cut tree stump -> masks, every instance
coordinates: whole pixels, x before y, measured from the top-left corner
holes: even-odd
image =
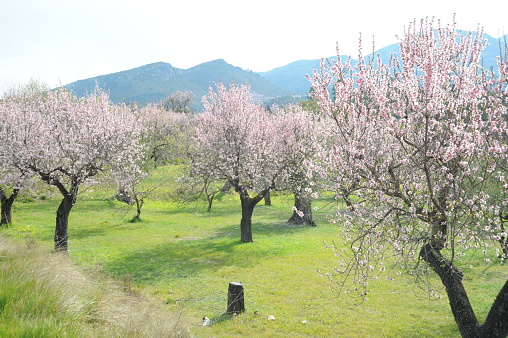
[[[244,289],[242,283],[234,282],[230,282],[228,290],[228,297],[227,314],[238,314],[245,311],[244,296]]]

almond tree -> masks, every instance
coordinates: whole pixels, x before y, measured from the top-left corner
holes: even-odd
[[[286,179],[278,184],[277,189],[282,190],[289,190],[293,192],[294,196],[294,202],[293,213],[287,222],[293,224],[302,224],[315,226],[312,215],[312,189],[317,189],[318,183],[313,172],[309,170],[309,165],[315,158],[321,145],[325,143],[326,138],[325,129],[321,122],[319,116],[306,110],[301,105],[289,105],[281,107],[273,107],[272,111],[282,123],[293,141],[287,155],[291,163],[288,169],[288,175]]]
[[[30,184],[30,172],[24,168],[16,168],[13,164],[12,159],[9,155],[9,151],[18,131],[21,126],[16,124],[16,120],[24,123],[23,118],[18,120],[15,116],[16,112],[29,110],[34,108],[38,100],[41,99],[48,90],[47,86],[35,80],[32,80],[25,85],[10,88],[4,93],[4,97],[0,102],[0,200],[1,204],[0,221],[0,225],[12,224],[12,206],[20,191],[24,187]],[[32,130],[33,133],[37,134],[37,130]]]
[[[116,171],[115,179],[118,189],[117,199],[131,205],[136,205],[136,215],[132,221],[140,221],[141,209],[147,196],[151,194],[165,183],[160,181],[152,187],[148,188],[144,191],[139,191],[141,180],[148,176],[153,168],[158,165],[171,163],[175,164],[184,162],[188,162],[188,155],[191,144],[195,126],[194,116],[189,114],[180,113],[165,109],[161,104],[149,104],[142,108],[134,107],[133,112],[139,116],[140,126],[143,130],[141,138],[147,152],[145,157],[144,164],[141,171],[137,169],[135,172],[129,172],[122,168]]]
[[[167,111],[171,111],[177,113],[183,113],[187,114],[192,113],[191,106],[194,98],[194,94],[189,91],[176,91],[169,95],[168,95],[162,99],[160,105]]]
[[[143,140],[147,145],[150,153],[149,157],[155,164],[180,163],[186,161],[187,156],[191,145],[191,140],[194,130],[194,119],[193,115],[187,114],[166,109],[160,105],[150,104],[139,110],[144,127]]]
[[[295,141],[287,122],[277,116],[269,113],[261,106],[254,103],[248,86],[232,86],[228,90],[224,84],[218,84],[216,93],[211,88],[208,95],[204,100],[204,111],[198,118],[197,127],[196,148],[192,158],[193,177],[201,177],[229,183],[234,190],[239,194],[241,203],[242,217],[240,225],[242,242],[252,242],[252,215],[256,204],[264,198],[269,191],[275,188],[277,183],[286,179],[293,161],[292,153],[295,145]]]
[[[508,333],[508,281],[501,289],[484,324],[479,324],[462,283],[463,273],[460,268],[460,258],[468,254],[468,249],[478,248],[487,254],[491,247],[487,241],[506,236],[499,222],[500,209],[508,200],[491,197],[493,192],[506,191],[505,171],[499,166],[507,155],[505,109],[502,91],[506,88],[494,74],[482,69],[480,55],[485,43],[481,30],[474,34],[456,31],[455,24],[446,27],[436,26],[433,20],[422,20],[420,24],[411,23],[400,41],[400,56],[394,56],[388,66],[375,58],[364,60],[360,52],[359,63],[353,66],[349,61],[342,62],[339,54],[337,63],[324,63],[312,79],[315,99],[334,125],[337,143],[321,158],[330,166],[320,169],[322,173],[333,172],[339,191],[347,192],[349,209],[339,215],[343,223],[346,238],[350,243],[352,259],[343,261],[336,271],[351,276],[358,289],[365,290],[369,278],[385,268],[383,257],[393,254],[401,268],[415,274],[421,272],[420,258],[438,275],[446,290],[454,317],[461,334],[466,337],[505,337]],[[334,98],[329,93],[329,85],[334,87]]]
[[[94,183],[94,179],[106,175],[110,169],[124,167],[129,172],[135,172],[143,151],[140,141],[140,129],[135,116],[125,107],[110,104],[108,95],[101,91],[79,99],[62,88],[46,93],[28,104],[9,107],[9,127],[12,131],[10,141],[4,148],[5,157],[9,162],[9,167],[32,173],[59,190],[63,197],[57,211],[54,241],[56,250],[67,251],[68,245],[68,220],[70,212],[76,202],[79,188],[84,184]]]

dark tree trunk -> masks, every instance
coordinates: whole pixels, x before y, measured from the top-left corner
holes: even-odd
[[[240,196],[242,209],[242,217],[240,226],[241,232],[241,242],[246,243],[253,242],[252,233],[252,217],[254,208],[258,201],[256,201],[248,196]]]
[[[252,217],[254,208],[264,197],[270,190],[269,188],[262,191],[254,197],[250,197],[245,187],[239,187],[238,189],[234,189],[239,193],[241,202],[242,210],[242,217],[240,226],[241,232],[241,241],[245,243],[253,242],[252,235]]]
[[[68,221],[71,210],[75,202],[75,197],[69,195],[64,197],[61,202],[57,211],[56,221],[56,225],[54,239],[54,246],[56,251],[68,252]]]
[[[446,290],[448,296],[451,309],[460,332],[463,337],[467,337],[480,338],[480,337],[499,338],[508,336],[508,280],[504,285],[492,306],[488,316],[484,324],[480,325],[475,315],[462,282],[463,275],[459,268],[454,267],[452,263],[443,257],[439,250],[429,243],[421,248],[420,255],[439,276]]]
[[[504,235],[501,235],[498,240],[501,246],[502,252],[503,252],[502,257],[504,259],[508,259],[508,236]],[[506,229],[504,225],[505,222],[508,222],[508,217],[505,213],[500,213],[500,228],[504,234],[505,232],[506,234]]]
[[[288,221],[288,223],[301,225],[304,224],[314,226],[317,224],[313,220],[312,213],[311,198],[303,195],[297,192],[294,193],[295,201],[294,207],[295,206],[297,210],[293,211],[293,215],[291,217]],[[303,217],[300,217],[297,212],[303,212]]]
[[[70,212],[76,201],[79,187],[79,181],[77,177],[72,177],[70,189],[68,191],[65,187],[59,180],[54,178],[47,174],[41,173],[41,178],[49,184],[57,187],[63,196],[63,198],[58,208],[56,215],[56,225],[54,239],[54,247],[56,251],[67,252],[68,250],[68,221]]]
[[[0,188],[0,194],[1,210],[0,225],[7,225],[12,224],[12,206],[17,196],[18,196],[19,190],[18,188],[13,189],[13,190],[10,196],[8,198],[2,188]]]
[[[228,180],[221,189],[210,192],[208,192],[209,183],[208,179],[205,179],[203,190],[206,196],[208,203],[208,207],[207,211],[210,212],[211,210],[214,199],[214,196],[218,193],[226,193],[231,189],[231,185]]]

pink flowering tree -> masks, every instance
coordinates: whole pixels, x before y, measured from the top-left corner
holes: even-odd
[[[287,133],[292,141],[288,144],[287,155],[291,164],[288,168],[288,174],[284,181],[280,181],[276,188],[279,190],[288,190],[294,193],[294,203],[292,216],[289,218],[288,223],[293,224],[299,224],[315,226],[316,224],[313,219],[312,199],[317,196],[312,191],[317,189],[320,184],[319,180],[313,171],[309,169],[310,164],[316,157],[321,145],[325,143],[326,137],[325,129],[321,122],[323,122],[318,115],[305,109],[299,105],[288,105],[281,107],[273,107],[272,112],[287,131]]]
[[[216,92],[211,89],[208,96],[204,98],[204,112],[198,117],[195,149],[192,159],[193,177],[200,177],[215,181],[228,182],[235,191],[239,194],[241,203],[242,217],[240,225],[242,242],[252,242],[252,217],[255,205],[260,201],[280,182],[287,178],[293,159],[290,155],[295,141],[287,122],[275,115],[269,113],[260,105],[254,103],[248,86],[232,86],[228,90],[224,84],[218,84]]]
[[[48,91],[47,85],[33,80],[24,85],[10,88],[5,92],[2,100],[0,100],[0,203],[1,201],[0,225],[12,224],[12,207],[22,188],[29,187],[32,180],[30,171],[25,168],[18,168],[13,164],[12,157],[8,154],[13,142],[16,138],[20,125],[16,124],[17,121],[24,123],[23,119],[17,119],[15,114],[24,114],[24,111],[32,109],[36,107],[38,101],[44,97],[44,93]],[[32,130],[33,133],[37,134],[37,130]]]
[[[332,173],[338,190],[348,200],[348,209],[338,213],[346,239],[350,244],[349,258],[342,260],[336,272],[350,277],[356,289],[364,292],[370,279],[386,269],[385,257],[393,256],[400,268],[414,274],[422,272],[421,259],[439,276],[446,290],[454,317],[462,335],[466,337],[505,337],[508,333],[508,281],[502,288],[482,326],[475,315],[462,282],[461,258],[474,249],[482,251],[487,262],[492,245],[488,242],[507,236],[499,221],[500,212],[508,200],[499,197],[508,189],[506,173],[499,164],[504,162],[506,155],[506,108],[503,104],[503,91],[506,87],[500,84],[500,78],[482,68],[480,54],[485,45],[482,31],[468,34],[455,30],[455,24],[446,27],[436,26],[433,20],[422,20],[420,24],[410,23],[400,41],[400,56],[394,56],[388,65],[375,58],[365,60],[360,53],[359,63],[342,62],[338,52],[338,63],[323,63],[319,72],[315,72],[312,80],[315,99],[334,127],[335,143],[322,157],[321,173]],[[330,95],[329,85],[333,86],[334,96]]]
[[[110,103],[108,95],[100,91],[86,97],[78,98],[62,89],[44,93],[28,104],[23,104],[9,108],[10,119],[9,126],[12,130],[10,142],[3,149],[3,154],[9,162],[9,167],[14,167],[23,172],[29,172],[58,189],[63,197],[57,211],[54,241],[56,250],[67,251],[68,245],[68,220],[70,212],[76,201],[80,187],[85,184],[91,184],[122,166],[128,172],[135,173],[144,150],[140,143],[140,128],[136,116],[123,106],[115,106]]]

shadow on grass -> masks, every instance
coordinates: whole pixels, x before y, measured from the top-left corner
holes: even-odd
[[[296,233],[311,229],[310,227],[278,227],[273,224],[265,224],[259,225],[255,224],[253,228],[254,236],[258,235],[259,241],[254,238],[254,243],[241,243],[239,230],[232,227],[219,228],[213,237],[203,238],[183,238],[175,237],[162,244],[156,245],[150,245],[143,249],[128,254],[119,259],[106,263],[104,268],[118,277],[129,275],[137,283],[154,283],[160,280],[179,278],[195,277],[208,270],[214,270],[231,267],[244,268],[255,266],[263,260],[287,254],[288,250],[285,237]]]

